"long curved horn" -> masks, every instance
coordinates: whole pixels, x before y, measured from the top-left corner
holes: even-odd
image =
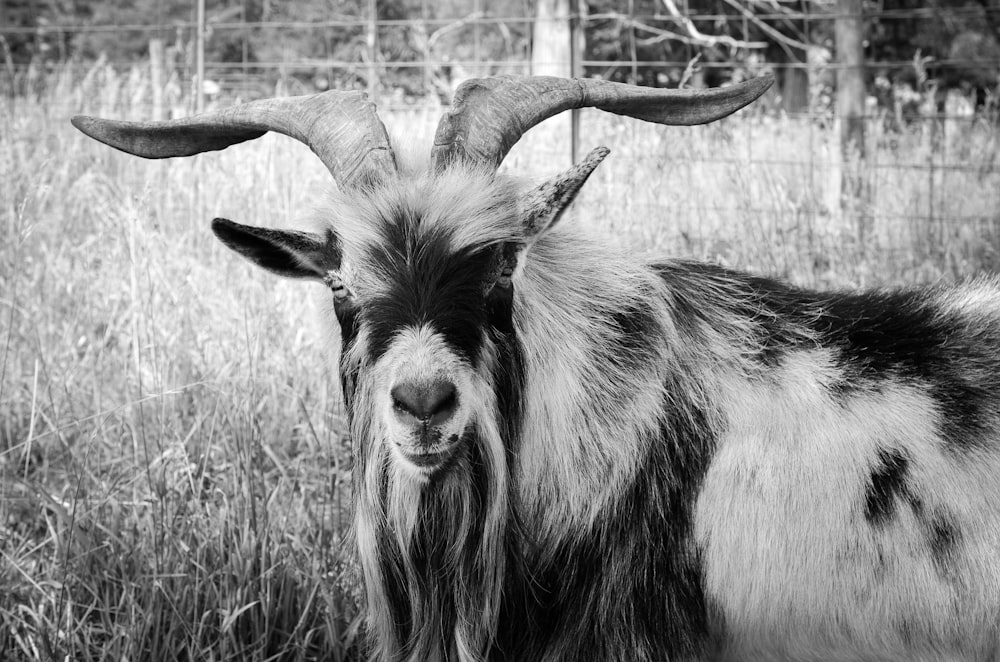
[[[593,79],[503,76],[492,78],[471,79],[462,84],[457,91],[452,110],[443,117],[437,128],[432,155],[434,167],[439,170],[458,159],[498,167],[511,148],[525,132],[540,122],[567,109],[590,107],[655,123],[671,125],[691,125],[707,123],[729,115],[756,99],[771,86],[774,80],[772,76],[761,77],[723,88],[678,90],[643,87]]]
[[[194,155],[205,151],[220,150],[235,144],[260,137],[268,131],[278,132],[303,142],[322,160],[340,186],[349,186],[367,175],[396,171],[396,165],[385,128],[365,94],[358,92],[330,91],[312,95],[255,101],[186,118],[164,121],[132,122],[77,116],[71,120],[75,127],[96,140],[133,155],[154,159]]]

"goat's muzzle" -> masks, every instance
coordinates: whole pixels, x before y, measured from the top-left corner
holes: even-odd
[[[444,463],[452,453],[458,441],[459,435],[444,432],[459,406],[456,386],[449,380],[429,380],[425,381],[407,381],[396,384],[391,390],[393,414],[400,426],[409,431],[409,444],[400,448],[407,460],[420,467],[427,468]]]

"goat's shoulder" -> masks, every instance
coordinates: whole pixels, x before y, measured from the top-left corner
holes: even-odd
[[[1000,277],[983,276],[953,284],[915,288],[823,291],[795,286],[779,279],[752,274],[712,264],[677,260],[657,262],[651,266],[663,279],[674,316],[682,320],[702,320],[719,329],[736,326],[751,331],[758,341],[776,350],[831,346],[844,356],[874,370],[892,365],[915,368],[942,361],[993,360],[1000,362],[996,349],[1000,347]]]

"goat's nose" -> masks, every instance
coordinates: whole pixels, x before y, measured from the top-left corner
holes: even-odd
[[[398,384],[391,389],[393,405],[397,415],[411,423],[417,422],[434,426],[446,422],[453,414],[457,405],[456,387],[452,382],[440,380],[427,382],[405,382]]]

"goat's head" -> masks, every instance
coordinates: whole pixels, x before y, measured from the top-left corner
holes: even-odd
[[[189,118],[162,122],[135,123],[76,117],[73,124],[93,138],[134,155],[150,158],[185,156],[223,148],[275,131],[298,139],[310,147],[330,170],[348,204],[322,233],[267,230],[216,218],[212,229],[226,245],[261,266],[282,276],[320,280],[331,288],[345,346],[346,396],[352,400],[362,372],[369,417],[392,449],[392,457],[414,474],[428,477],[454,460],[467,430],[482,414],[488,385],[478,373],[486,335],[510,333],[512,296],[520,267],[534,242],[553,227],[608,149],[596,148],[582,163],[524,195],[492,176],[508,151],[530,127],[555,114],[571,108],[593,107],[662,124],[690,125],[709,122],[732,113],[758,97],[772,82],[768,77],[717,90],[661,90],[593,80],[503,77],[468,81],[459,89],[454,108],[439,124],[432,152],[432,171],[410,187],[401,181],[387,134],[374,109],[359,92],[338,92],[254,102]]]
[[[212,230],[229,247],[260,266],[283,276],[321,281],[330,288],[343,343],[340,371],[356,444],[357,527],[369,598],[369,617],[383,653],[408,648],[414,659],[430,659],[442,632],[455,630],[455,646],[474,657],[492,637],[498,608],[508,493],[508,465],[520,397],[515,356],[524,315],[518,303],[530,284],[526,274],[557,245],[544,239],[609,150],[598,147],[579,164],[527,193],[495,172],[512,145],[532,126],[566,109],[590,107],[663,124],[698,125],[729,115],[761,95],[773,82],[769,77],[715,90],[660,90],[592,80],[506,77],[468,81],[459,89],[453,110],[440,122],[426,173],[400,173],[385,131],[371,104],[359,93],[328,92],[312,96],[255,102],[182,120],[136,124],[75,117],[74,124],[90,136],[129,153],[149,158],[183,156],[220,149],[276,130],[306,143],[330,170],[340,189],[326,226],[318,232],[261,229],[216,218]],[[529,281],[540,288],[551,274]]]

